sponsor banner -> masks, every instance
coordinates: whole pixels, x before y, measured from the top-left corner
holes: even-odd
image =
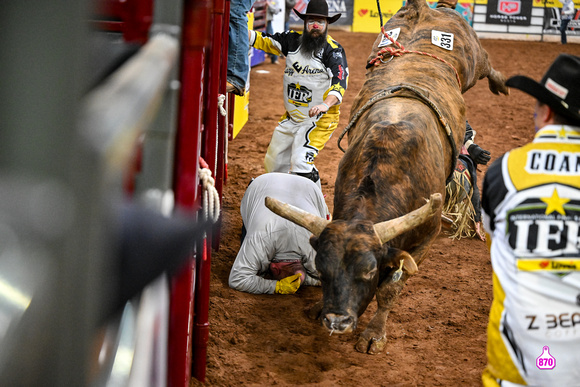
[[[466,1],[458,1],[455,10],[463,16],[471,27],[473,24],[473,10],[474,0]],[[436,8],[438,1],[427,1],[428,5],[432,8]]]
[[[533,0],[534,4],[534,6],[549,7],[561,8],[563,3],[563,0],[562,1],[558,0]],[[577,9],[580,5],[580,1],[578,0],[574,0],[575,6]]]
[[[381,30],[380,15],[377,8],[377,4],[376,0],[354,0],[354,4],[352,28],[352,32],[363,32],[380,33]],[[380,5],[384,24],[403,6],[403,0],[381,0]]]
[[[532,2],[528,0],[488,0],[487,3],[486,24],[491,24],[514,25],[521,26],[531,26],[531,18]]]
[[[532,0],[532,6],[535,7],[554,7],[561,6],[561,2],[558,0]],[[479,5],[486,5],[488,4],[488,0],[474,0],[473,3]],[[574,0],[577,6],[580,0]],[[522,0],[525,2],[529,2],[529,0]]]
[[[350,26],[353,22],[353,0],[327,0],[329,8],[329,17],[339,13],[342,15],[339,20],[332,24],[332,26]],[[304,22],[298,17],[294,11],[290,12],[289,24],[292,26],[298,25],[303,26]],[[306,12],[307,5],[309,1],[305,0],[297,0],[296,5],[293,7],[302,14]]]
[[[536,259],[517,259],[517,266],[518,270],[523,271],[536,271],[559,272],[569,272],[580,271],[580,259],[543,259],[540,258]]]
[[[353,32],[380,32],[380,16],[377,7],[376,0],[354,0],[354,5],[352,29]],[[381,0],[380,5],[383,18],[383,23],[386,23],[400,8],[405,5],[406,1],[402,0]],[[474,0],[467,0],[458,2],[455,10],[463,16],[471,26],[473,22],[473,8]],[[428,5],[432,8],[436,7],[438,1],[427,1]]]
[[[552,4],[560,4],[559,0],[532,0],[532,3],[533,7],[544,7],[544,1],[546,2],[546,6],[556,6],[554,5],[549,5]],[[488,0],[474,0],[474,4],[480,5],[484,5],[488,4]],[[526,1],[530,1],[528,0],[523,0]]]

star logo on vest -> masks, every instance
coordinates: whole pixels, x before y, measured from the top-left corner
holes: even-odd
[[[562,128],[559,132],[558,135],[561,139],[565,139],[567,134],[567,132],[565,128],[563,126]]]
[[[562,215],[565,215],[564,204],[568,203],[571,200],[569,199],[560,198],[556,189],[554,190],[551,197],[544,197],[540,198],[543,202],[547,204],[545,214],[548,215],[554,212],[557,212]]]

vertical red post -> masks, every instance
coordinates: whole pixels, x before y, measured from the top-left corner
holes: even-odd
[[[218,98],[220,86],[220,73],[222,34],[225,11],[225,0],[214,0],[211,17],[211,28],[212,44],[209,48],[206,66],[206,82],[205,87],[206,97],[204,101],[205,112],[204,121],[204,132],[202,138],[202,156],[208,164],[214,178],[217,176],[218,159],[224,156],[218,153],[218,148],[220,133],[218,127]],[[208,235],[204,250],[204,256],[197,262],[195,316],[193,330],[194,342],[193,351],[192,374],[195,378],[203,382],[205,381],[207,353],[207,346],[209,335],[209,296],[210,280],[211,246],[212,235]]]
[[[215,174],[216,188],[221,198],[223,190],[223,186],[226,184],[227,172],[226,147],[229,132],[228,127],[229,123],[226,116],[218,114],[218,124],[217,165]],[[224,0],[225,7],[221,35],[221,40],[226,43],[220,46],[221,53],[220,58],[219,92],[227,98],[226,88],[227,74],[227,63],[229,35],[229,18],[230,0]],[[213,249],[219,251],[219,244],[221,237],[221,217],[213,231]],[[224,108],[228,101],[224,100]],[[233,115],[233,108],[231,111]]]
[[[227,160],[225,159],[226,143],[228,132],[228,123],[226,117],[220,114],[218,116],[219,139],[218,144],[218,155],[220,156],[218,159],[216,175],[216,189],[221,193],[225,184],[224,171]],[[227,64],[229,33],[229,18],[230,0],[224,1],[225,9],[221,34],[221,40],[225,43],[221,45],[220,64],[220,70],[219,87],[220,93],[227,97],[226,91],[225,93],[227,77]],[[226,101],[224,101],[224,106],[226,105]]]
[[[201,149],[200,141],[203,130],[203,117],[206,51],[210,40],[210,24],[211,0],[184,0],[183,11],[183,24],[180,72],[181,92],[179,106],[179,117],[176,138],[176,146],[174,170],[174,188],[176,205],[179,209],[194,213],[201,207],[199,194],[198,159]],[[168,347],[168,387],[188,387],[191,379],[192,347],[192,328],[194,317],[194,291],[196,284],[196,256],[192,254],[191,259],[178,275],[172,279]],[[196,255],[204,257],[205,246],[198,246]]]

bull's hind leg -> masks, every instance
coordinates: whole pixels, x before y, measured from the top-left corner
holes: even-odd
[[[365,329],[361,334],[355,347],[356,351],[372,354],[378,354],[382,352],[387,343],[386,332],[386,324],[389,313],[398,299],[402,289],[408,277],[405,272],[398,282],[384,281],[377,290],[376,297],[378,307],[377,311]]]

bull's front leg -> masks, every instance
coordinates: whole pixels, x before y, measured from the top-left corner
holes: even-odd
[[[376,293],[376,297],[378,308],[375,314],[365,329],[361,334],[355,347],[356,351],[372,354],[378,354],[382,352],[385,347],[387,342],[386,333],[386,324],[389,313],[398,299],[402,289],[404,286],[408,277],[404,272],[401,278],[398,282],[385,281],[379,286]]]
[[[323,300],[321,299],[309,308],[307,308],[306,313],[307,317],[313,320],[317,320],[320,319],[321,312],[323,308]]]

